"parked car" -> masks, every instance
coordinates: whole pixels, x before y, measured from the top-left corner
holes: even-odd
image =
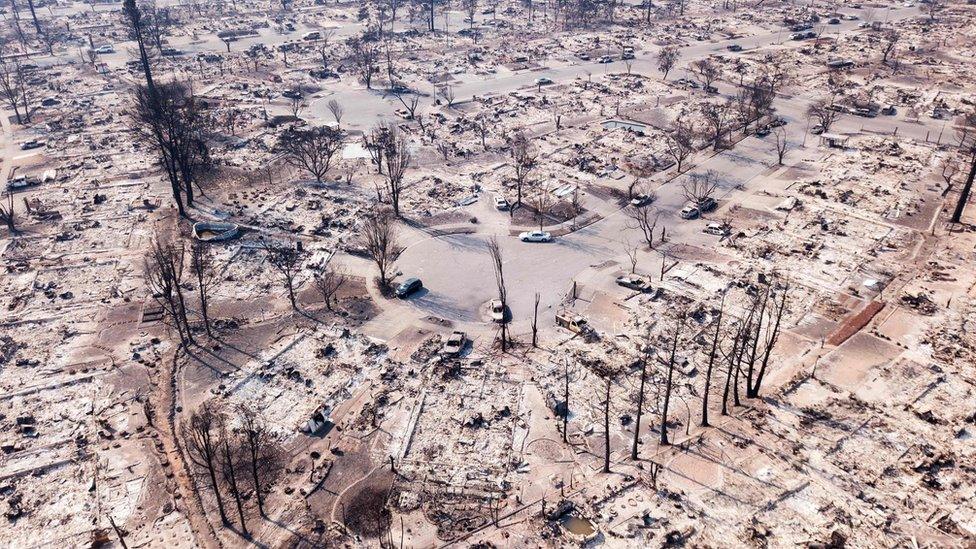
[[[763,137],[767,136],[771,133],[771,129],[768,125],[764,125],[757,128],[754,134],[758,137]]]
[[[615,59],[613,57],[608,55],[604,55],[597,61],[602,64],[612,63]]]
[[[706,197],[700,201],[699,208],[702,212],[709,212],[713,210],[717,207],[717,202],[714,198],[710,197]]]
[[[289,89],[282,92],[282,96],[291,99],[298,99],[302,98],[302,93],[297,90]]]
[[[114,45],[102,45],[95,49],[96,54],[107,54],[114,53]]]
[[[620,276],[616,278],[616,283],[621,286],[629,289],[641,292],[647,291],[650,287],[649,283],[641,277],[634,275],[629,275],[625,276]]]
[[[835,17],[828,20],[828,24],[833,25],[839,24],[841,20]]]
[[[647,194],[636,194],[630,201],[630,205],[637,207],[641,207],[653,202],[653,197]]]
[[[581,60],[587,61],[591,59],[590,55],[586,52],[581,52],[577,54],[577,57]]]
[[[555,319],[558,326],[583,336],[589,338],[595,335],[594,331],[583,317],[575,314],[571,311],[561,311],[556,314]]]
[[[689,220],[694,219],[700,216],[700,212],[698,208],[691,204],[686,204],[679,212],[679,216],[683,219]]]
[[[312,31],[305,34],[302,39],[306,41],[312,41],[321,39],[321,33],[318,31]]]
[[[726,49],[729,51],[734,52],[739,52],[743,49],[741,45],[737,44],[729,44]]]
[[[524,242],[548,242],[552,240],[551,233],[543,231],[527,231],[519,234],[519,239]]]
[[[489,304],[491,320],[495,322],[503,322],[505,317],[505,312],[502,300],[492,300]]]
[[[47,144],[43,141],[35,140],[30,140],[21,144],[21,150],[30,150],[43,147]]]
[[[466,342],[466,333],[459,331],[454,331],[447,339],[442,349],[441,353],[448,356],[456,356],[460,354],[463,349]]]
[[[892,105],[883,108],[881,111],[882,114],[888,116],[892,116],[896,114],[897,112],[896,107]]]
[[[730,234],[730,230],[726,225],[718,223],[708,223],[703,230],[704,233],[716,236],[724,237]]]
[[[535,80],[536,85],[546,85],[553,84],[553,82],[550,78],[546,77],[540,77]]]
[[[494,201],[495,206],[497,210],[502,211],[507,211],[510,206],[508,202],[505,198],[501,196],[497,196]]]
[[[823,126],[820,124],[816,124],[810,130],[812,134],[817,135],[823,134],[825,130]]]
[[[403,299],[409,296],[419,290],[423,287],[421,280],[418,278],[409,278],[398,286],[395,292],[396,297]]]
[[[704,91],[708,93],[718,93],[718,90],[719,91],[717,87],[710,85],[708,85],[704,87]]]
[[[774,117],[770,122],[769,126],[774,127],[779,127],[783,126],[787,124],[787,122],[784,118],[780,117]]]
[[[859,116],[872,118],[876,116],[875,112],[871,109],[862,107],[854,109],[854,114]]]

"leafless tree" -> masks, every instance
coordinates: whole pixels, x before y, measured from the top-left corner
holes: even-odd
[[[702,399],[702,414],[701,425],[705,427],[709,426],[708,413],[708,402],[714,365],[716,360],[721,340],[722,331],[722,322],[724,314],[725,294],[723,293],[722,303],[717,316],[714,321],[715,327],[708,363],[705,375],[705,381]]]
[[[640,230],[643,238],[649,248],[653,248],[654,242],[654,232],[661,212],[654,212],[651,207],[645,207],[629,206],[625,212],[629,219],[628,228]]]
[[[144,28],[145,32],[151,40],[157,51],[163,50],[163,40],[175,22],[172,16],[170,8],[162,8],[158,7],[156,1],[144,2],[140,7],[143,17]]]
[[[182,240],[177,243],[164,243],[158,235],[152,242],[151,248],[144,261],[144,274],[146,282],[155,300],[172,322],[177,331],[181,341],[184,345],[194,343],[187,316],[187,312],[182,287],[184,283],[184,264],[185,256]]]
[[[419,105],[420,96],[412,91],[406,89],[401,85],[393,87],[392,93],[397,98],[407,111],[407,119],[412,120],[416,119]]]
[[[210,251],[204,243],[200,242],[195,242],[192,247],[191,252],[191,270],[196,279],[201,312],[207,334],[211,337],[213,336],[209,314],[209,307],[211,291],[218,280],[213,268],[212,258]]]
[[[690,69],[692,73],[702,86],[706,92],[712,89],[713,82],[720,76],[721,70],[716,64],[709,59],[705,58],[696,60],[690,64]]]
[[[272,433],[265,423],[260,420],[256,412],[247,406],[241,405],[238,409],[237,419],[240,430],[240,444],[243,450],[244,457],[243,461],[249,481],[250,487],[255,496],[259,511],[262,516],[266,516],[264,496],[269,484],[272,483],[282,469],[282,450],[276,441]]]
[[[525,134],[523,130],[516,130],[511,136],[508,141],[508,145],[515,174],[517,197],[515,207],[520,207],[522,204],[523,188],[526,185],[529,175],[537,164],[537,155],[533,147]]]
[[[647,371],[648,363],[651,359],[650,354],[652,350],[651,334],[649,329],[644,344],[644,348],[641,352],[640,365],[641,365],[638,395],[638,400],[636,405],[635,424],[634,434],[631,455],[632,460],[639,460],[639,444],[642,414],[644,405],[645,389],[647,378]]]
[[[540,188],[533,198],[531,204],[535,211],[537,220],[539,224],[539,231],[543,230],[545,220],[553,201],[548,187],[545,187],[541,189]]]
[[[639,256],[639,246],[635,244],[632,244],[628,241],[623,242],[624,246],[624,250],[628,257],[628,259],[631,265],[631,269],[630,273],[635,275]]]
[[[394,262],[403,249],[399,243],[395,217],[387,210],[381,210],[369,216],[364,220],[361,232],[358,237],[358,243],[365,251],[367,256],[374,262],[379,272],[380,289],[387,292],[389,280],[388,274],[392,267]]]
[[[718,176],[716,172],[709,170],[708,171],[690,174],[684,183],[682,183],[682,192],[685,199],[694,204],[698,208],[701,215],[704,215],[707,203],[712,197],[718,188]]]
[[[244,450],[240,446],[237,439],[226,432],[226,422],[222,427],[218,448],[218,462],[222,480],[224,485],[234,501],[238,513],[243,537],[250,538],[250,533],[247,527],[243,504],[243,488],[240,481],[240,470],[244,456]]]
[[[448,107],[452,107],[456,99],[454,90],[452,85],[444,85],[439,91],[440,95],[444,100]]]
[[[367,89],[371,89],[371,85],[372,79],[377,69],[377,64],[379,56],[379,49],[375,42],[366,39],[366,37],[354,37],[348,41],[352,54],[352,60],[354,67]]]
[[[488,148],[486,140],[490,130],[491,126],[486,116],[482,115],[478,115],[473,122],[474,128],[480,139],[483,150],[487,152]]]
[[[394,215],[400,217],[400,200],[402,193],[405,188],[404,179],[406,172],[413,160],[405,135],[393,123],[387,123],[384,130],[380,132],[386,136],[379,152],[386,164],[385,175],[386,190],[389,196]]]
[[[315,285],[323,299],[323,301],[329,311],[333,310],[332,305],[340,288],[346,283],[346,277],[344,273],[332,267],[327,265],[324,270],[315,277]]]
[[[4,48],[0,46],[0,93],[7,104],[14,112],[17,124],[30,123],[33,112],[31,105],[32,91],[26,83],[27,77],[21,63],[16,60],[12,62],[6,60],[2,57]]]
[[[212,124],[212,117],[196,99],[188,87],[178,82],[170,82],[152,87],[138,86],[135,91],[135,107],[131,114],[133,127],[140,136],[154,145],[160,163],[164,168],[170,181],[174,197],[181,215],[186,216],[181,196],[185,197],[186,204],[192,207],[194,194],[193,186],[210,165],[211,160],[206,137]]]
[[[746,378],[746,398],[759,398],[761,387],[770,362],[771,355],[780,335],[782,326],[782,320],[787,308],[790,285],[774,278],[765,286],[762,301],[762,305],[752,338],[753,344],[749,357]],[[755,376],[753,366],[757,360],[759,361]],[[768,302],[768,310],[764,318],[763,313],[767,308]]]
[[[230,524],[226,514],[220,488],[221,484],[217,477],[221,474],[220,465],[220,435],[224,428],[225,419],[222,413],[214,403],[208,401],[201,405],[199,409],[192,413],[188,422],[182,429],[184,451],[190,461],[196,468],[197,476],[203,478],[213,492],[221,519],[225,526]]]
[[[894,51],[901,37],[899,33],[893,29],[888,29],[881,34],[881,42],[882,64],[887,64],[890,56]]]
[[[807,112],[808,116],[816,119],[824,132],[828,132],[830,128],[836,120],[839,114],[834,105],[832,98],[828,100],[822,99],[811,104],[808,108]]]
[[[677,170],[680,174],[684,163],[695,151],[694,141],[696,136],[696,133],[693,125],[679,117],[672,122],[665,141],[665,152],[675,161]]]
[[[496,238],[492,236],[487,243],[488,249],[492,262],[499,299],[503,313],[503,317],[500,323],[501,327],[501,346],[502,352],[507,352],[508,344],[508,340],[507,325],[509,320],[506,314],[508,310],[507,303],[507,291],[504,274],[504,262],[500,246]]]
[[[289,164],[308,171],[320,184],[331,167],[333,160],[344,145],[345,135],[341,130],[327,126],[319,126],[306,129],[293,128],[286,131],[279,137],[278,147],[284,154],[286,160]]]
[[[783,165],[784,159],[789,149],[789,143],[786,132],[782,127],[778,127],[773,132],[775,138],[775,142],[778,165]]]
[[[538,313],[541,296],[539,292],[536,292],[534,296],[534,310],[532,324],[532,346],[537,347],[538,319]]]
[[[15,222],[15,218],[16,214],[12,192],[8,191],[6,194],[5,204],[0,203],[0,222],[6,224],[9,234],[12,235],[17,233]]]
[[[952,215],[950,219],[951,223],[960,223],[966,206],[969,201],[970,195],[976,174],[976,109],[965,114],[963,118],[963,128],[959,136],[959,152],[964,158],[968,156],[969,171],[966,179],[963,184],[961,191]]]
[[[946,0],[929,0],[925,8],[925,10],[929,17],[930,22],[935,20],[937,13],[945,8],[947,3]]]
[[[296,95],[290,98],[289,108],[293,117],[298,118],[303,111],[308,107],[308,103],[304,96],[300,95]]]
[[[603,380],[604,384],[603,414],[604,424],[604,458],[603,473],[611,473],[610,462],[611,445],[610,443],[611,433],[610,429],[611,395],[611,388],[616,379],[619,374],[619,369],[614,365],[603,363],[595,365],[594,373]]]
[[[706,123],[713,143],[713,149],[717,150],[722,147],[725,135],[730,130],[731,124],[731,120],[736,110],[732,100],[724,102],[708,102],[701,105],[700,110],[703,119]]]
[[[344,110],[341,104],[337,100],[333,99],[328,102],[328,108],[335,120],[337,124],[337,126],[341,124],[341,119],[344,113]]]
[[[663,80],[666,80],[668,73],[674,68],[679,56],[679,51],[677,46],[666,46],[660,50],[657,56],[657,68],[663,75]]]
[[[671,327],[670,341],[664,354],[658,353],[658,361],[667,367],[667,377],[661,414],[660,437],[660,443],[665,446],[670,443],[668,438],[667,429],[669,406],[673,388],[673,373],[676,365],[678,349],[685,327],[688,312],[683,309],[674,310],[674,316],[671,320]]]
[[[286,288],[291,306],[295,311],[299,311],[294,284],[295,279],[301,271],[302,265],[306,254],[294,246],[279,244],[266,240],[263,245],[269,263],[281,276]]]

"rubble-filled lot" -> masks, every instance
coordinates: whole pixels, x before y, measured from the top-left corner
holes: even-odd
[[[247,546],[582,546],[943,547],[974,543],[974,395],[973,206],[952,218],[972,168],[976,119],[973,71],[974,7],[960,1],[820,5],[677,2],[666,3],[284,2],[268,5],[245,0],[233,3],[16,3],[0,23],[1,171],[0,205],[0,545],[230,547]]]

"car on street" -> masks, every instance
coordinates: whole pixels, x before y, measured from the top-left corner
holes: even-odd
[[[700,208],[701,212],[709,212],[713,210],[717,207],[717,202],[714,198],[710,197],[706,197],[701,200],[698,207]]]
[[[585,52],[581,52],[577,54],[577,56],[580,60],[587,61],[591,59],[589,53]]]
[[[683,219],[689,220],[694,219],[700,216],[699,208],[691,204],[686,204],[679,212],[679,216]]]
[[[441,354],[449,356],[456,356],[460,354],[463,349],[466,342],[466,334],[461,331],[453,331],[446,341],[442,349]]]
[[[608,55],[604,55],[597,61],[602,64],[612,63],[615,59],[613,57]]]
[[[897,112],[896,107],[892,105],[883,108],[881,111],[882,114],[888,116],[892,116],[896,114]]]
[[[114,53],[114,45],[102,45],[95,49],[96,54],[107,54]]]
[[[305,34],[302,39],[306,41],[313,41],[321,39],[321,33],[318,31],[312,31]]]
[[[30,140],[21,144],[21,150],[30,150],[45,147],[45,141],[34,140]]]
[[[618,285],[635,291],[644,292],[650,289],[650,284],[642,277],[635,275],[627,275],[625,276],[620,276],[616,278],[616,282]]]
[[[704,227],[703,232],[706,234],[724,237],[731,233],[729,229],[726,225],[719,223],[709,223]]]
[[[710,85],[708,85],[704,87],[704,91],[708,93],[718,93],[718,90],[719,91],[717,87]]]
[[[828,24],[833,25],[839,24],[841,20],[835,17],[828,20]]]
[[[527,231],[519,234],[519,239],[524,242],[548,242],[552,240],[552,237],[551,233],[543,231]]]
[[[508,202],[505,198],[501,196],[497,196],[494,201],[495,208],[500,211],[507,211],[510,206]]]
[[[739,52],[743,49],[741,45],[737,44],[729,44],[726,49],[731,52]]]
[[[640,207],[650,204],[653,201],[654,197],[647,194],[642,193],[634,196],[630,201],[631,206]]]
[[[291,99],[302,99],[302,94],[299,90],[289,89],[282,92],[282,96]]]
[[[773,118],[770,122],[769,126],[774,127],[779,127],[783,126],[787,124],[787,122],[784,118],[780,117]]]
[[[409,296],[422,288],[423,284],[419,278],[412,277],[407,279],[397,287],[395,293],[396,297],[403,299]]]
[[[500,323],[504,321],[505,313],[505,309],[503,304],[501,300],[495,299],[490,302],[489,304],[491,320],[494,322],[498,322]]]
[[[754,134],[758,137],[763,137],[767,136],[771,133],[771,129],[768,125],[764,125],[757,128]]]
[[[535,80],[535,84],[538,85],[548,85],[553,83],[553,82],[550,78],[546,77],[540,77]]]

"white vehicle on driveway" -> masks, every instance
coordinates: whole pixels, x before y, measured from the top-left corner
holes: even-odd
[[[519,234],[519,239],[524,242],[549,242],[553,239],[551,233],[543,231],[529,231],[527,232],[523,232]]]

